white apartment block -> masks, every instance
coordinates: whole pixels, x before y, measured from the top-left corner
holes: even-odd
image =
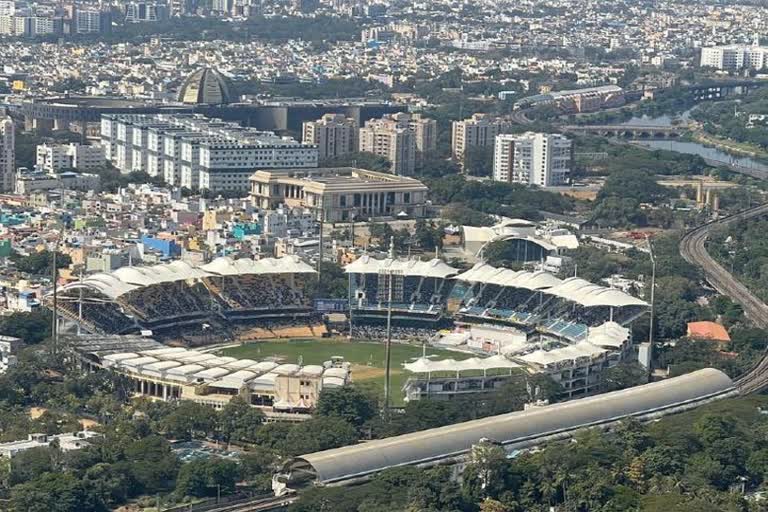
[[[14,124],[10,117],[0,117],[0,191],[5,192],[9,192],[13,191],[15,176],[15,139]]]
[[[385,115],[380,119],[373,119],[366,122],[364,127],[360,129],[360,135],[359,147],[360,151],[373,153],[386,158],[391,162],[391,172],[400,175],[414,173],[417,154],[436,149],[437,140],[437,124],[435,120],[425,118],[418,114],[398,113]]]
[[[155,115],[103,115],[101,125],[101,138],[108,159],[123,172],[144,171],[153,176],[161,176],[170,185],[184,187],[194,190],[207,189],[215,192],[230,191],[248,191],[250,175],[257,169],[318,167],[318,147],[313,144],[302,144],[289,137],[280,137],[271,132],[264,132],[196,114],[171,115],[159,114]]]
[[[72,143],[70,144],[52,145],[46,144],[38,145],[36,149],[36,167],[47,172],[57,172],[63,169],[75,169],[79,171],[86,171],[104,167],[106,163],[105,150],[101,145],[84,145]]]
[[[320,160],[330,159],[357,151],[358,143],[358,128],[355,120],[340,114],[326,114],[316,121],[303,122],[302,143],[317,145],[318,149],[318,155]]]
[[[544,187],[564,185],[568,183],[572,159],[572,142],[563,135],[528,132],[523,134],[505,134],[497,135],[495,140],[493,177],[494,181],[532,185]]]
[[[15,0],[0,0],[0,16],[14,16],[15,12]]]
[[[768,47],[752,45],[727,45],[729,46],[707,47],[701,49],[700,65],[703,67],[710,67],[721,70],[730,71],[735,71],[743,69],[751,69],[760,70],[765,68],[768,64]]]
[[[454,121],[452,125],[452,152],[455,159],[459,161],[463,161],[466,150],[470,147],[475,146],[482,147],[493,146],[496,136],[501,133],[508,127],[508,123],[502,119],[493,117],[487,114],[476,113],[470,118],[460,121]]]

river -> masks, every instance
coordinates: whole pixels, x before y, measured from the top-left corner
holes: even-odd
[[[717,165],[736,166],[746,169],[768,173],[768,165],[752,158],[732,154],[725,151],[696,142],[689,142],[670,140],[644,140],[633,140],[631,143],[654,149],[666,150],[701,156],[711,164]],[[671,126],[680,122],[689,121],[690,109],[679,116],[670,116],[666,115],[657,117],[641,116],[632,118],[621,124],[628,126],[656,126],[660,127]]]

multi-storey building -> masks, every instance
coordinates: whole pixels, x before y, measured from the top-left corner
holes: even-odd
[[[8,192],[13,191],[15,175],[15,141],[14,124],[10,117],[0,117],[0,190],[4,192]]]
[[[302,169],[258,170],[251,178],[251,196],[255,205],[266,210],[272,210],[284,205],[289,208],[307,208],[322,215],[324,222],[345,222],[355,218],[393,217],[403,212],[410,217],[421,217],[425,216],[427,187],[419,181],[413,178],[354,168],[317,168],[312,170]]]
[[[102,115],[101,137],[108,159],[123,172],[144,171],[154,176],[161,175],[167,183],[196,190],[203,189],[214,191],[247,191],[249,178],[255,169],[270,168],[317,167],[318,151],[316,145],[302,144],[288,137],[280,137],[271,132],[264,132],[196,114],[174,115]]]
[[[563,185],[568,183],[572,158],[572,142],[563,135],[528,132],[523,134],[502,134],[497,136],[495,141],[493,179],[500,182],[517,183],[546,187]]]
[[[470,118],[460,121],[454,121],[452,128],[452,153],[455,159],[462,162],[466,152],[469,147],[476,146],[480,147],[493,146],[494,142],[496,136],[504,131],[508,127],[508,123],[502,119],[493,117],[487,114],[476,113]]]
[[[36,151],[36,165],[39,169],[50,172],[57,172],[61,170],[70,168],[82,171],[92,170],[97,168],[102,167],[106,164],[105,151],[103,147],[99,145],[84,145],[73,143],[70,144],[54,145],[45,144],[38,145]]]
[[[385,115],[380,119],[373,119],[366,122],[364,127],[360,129],[360,138],[359,147],[360,151],[373,153],[386,158],[390,161],[392,172],[396,174],[412,174],[415,168],[417,154],[436,149],[437,136],[436,121],[423,117],[419,114],[398,113]]]
[[[712,67],[720,70],[735,71],[743,69],[749,69],[760,70],[765,68],[768,64],[768,47],[754,45],[750,46],[746,45],[727,45],[729,46],[707,47],[701,49],[700,64],[703,67]]]
[[[303,122],[303,143],[317,145],[319,159],[323,160],[338,157],[356,151],[358,146],[357,137],[358,126],[355,120],[340,114],[325,114],[322,118],[316,121]]]
[[[78,34],[103,33],[111,31],[111,16],[109,12],[95,9],[82,9],[78,8],[75,12],[75,29]]]

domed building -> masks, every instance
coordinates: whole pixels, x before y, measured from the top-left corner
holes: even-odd
[[[214,69],[210,68],[203,68],[193,72],[187,77],[182,86],[179,93],[179,101],[186,104],[207,104],[214,105],[232,103],[232,98],[228,81],[223,75]]]

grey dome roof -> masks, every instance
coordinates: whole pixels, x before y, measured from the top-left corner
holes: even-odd
[[[203,68],[193,72],[187,77],[182,86],[179,93],[179,101],[186,104],[224,104],[232,102],[232,98],[227,79],[220,73],[214,69],[210,68]]]

